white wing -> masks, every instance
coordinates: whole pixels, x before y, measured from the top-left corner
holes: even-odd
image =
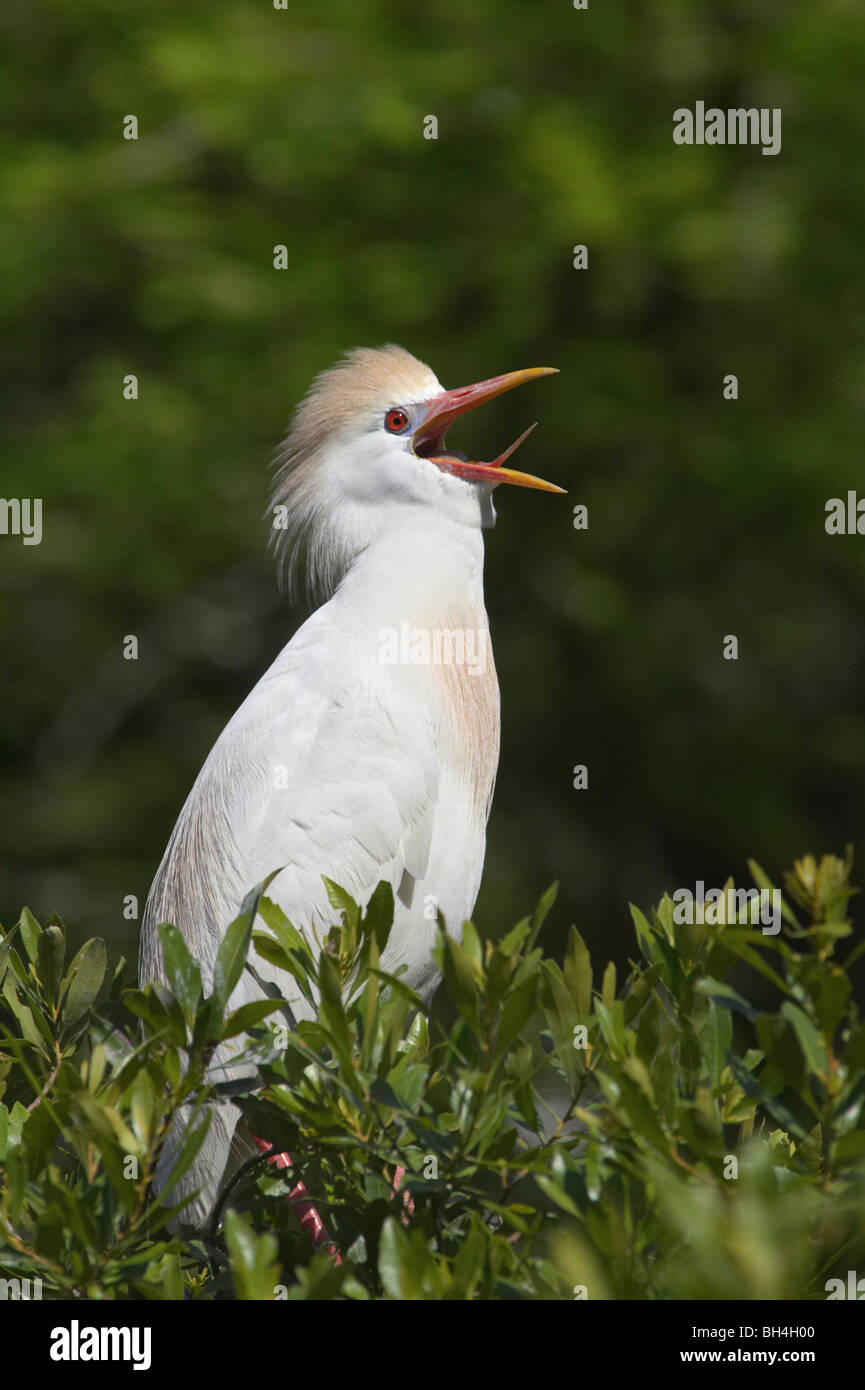
[[[418,700],[415,685],[401,685],[399,669],[371,662],[368,647],[347,648],[346,639],[320,609],[289,643],[228,724],[205,763],[178,820],[147,904],[142,943],[142,972],[145,978],[162,977],[154,928],[159,921],[174,921],[205,968],[207,983],[218,943],[248,891],[275,869],[282,870],[267,891],[299,928],[334,920],[321,877],[327,874],[363,903],[382,878],[406,897],[406,882],[423,878],[427,868],[438,790],[438,735],[434,719]]]
[[[493,757],[475,807],[446,753],[441,707],[435,703],[434,685],[406,667],[379,665],[369,633],[355,639],[332,620],[326,604],[295,635],[228,724],[207,759],[179,817],[149,897],[142,930],[141,979],[164,979],[155,925],[172,920],[202,964],[206,990],[210,989],[217,946],[249,890],[274,870],[281,870],[267,891],[299,929],[335,919],[320,876],[328,875],[364,904],[379,880],[388,879],[397,895],[394,925],[383,968],[407,965],[405,980],[428,997],[437,979],[429,951],[436,924],[423,911],[430,892],[457,933],[473,905],[483,862],[485,816],[495,768]],[[210,1216],[230,1157],[239,1112],[231,1103],[214,1106],[211,1127],[197,1159],[172,1193],[172,1202],[197,1193],[179,1223],[199,1229]],[[299,1018],[307,1013],[288,976],[255,957],[257,973],[276,984]],[[156,1179],[161,1188],[175,1159],[187,1116],[181,1115],[168,1135]],[[212,1070],[228,1075],[238,1040],[216,1049]],[[256,996],[256,985],[245,971],[231,1003]]]

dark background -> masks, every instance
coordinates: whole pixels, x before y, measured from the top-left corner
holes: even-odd
[[[865,538],[825,535],[825,500],[861,486],[865,375],[865,306],[862,295],[865,20],[859,0],[632,1],[620,5],[468,0],[293,0],[284,12],[262,0],[53,2],[4,10],[0,168],[4,228],[0,304],[4,495],[45,499],[42,546],[0,536],[0,918],[58,910],[78,937],[102,933],[134,951],[138,925],[122,920],[123,895],[145,896],[178,810],[211,743],[298,622],[278,593],[266,548],[267,461],[310,378],[349,346],[395,340],[428,362],[447,387],[537,363],[558,365],[562,375],[510,395],[462,423],[451,443],[490,458],[534,418],[541,420],[518,465],[567,486],[567,499],[504,488],[487,546],[487,595],[503,697],[503,750],[477,921],[497,933],[529,909],[551,878],[563,881],[552,938],[574,918],[602,956],[631,945],[627,900],[646,906],[668,888],[746,880],[749,854],[775,875],[802,852],[862,848],[865,815],[864,628]],[[696,103],[782,108],[782,151],[673,145],[672,112]],[[573,764],[589,765],[589,790],[572,790]],[[574,504],[589,505],[589,531],[572,529]],[[138,634],[139,661],[122,660],[122,638]],[[739,376],[739,401],[722,399],[724,374]],[[726,633],[739,636],[739,661],[721,659]],[[125,114],[139,117],[139,141],[121,139]],[[136,372],[141,398],[125,402],[121,381]],[[589,270],[572,269],[576,243],[589,246]],[[288,245],[290,269],[273,270],[275,244]],[[438,116],[439,140],[423,139],[425,115]]]

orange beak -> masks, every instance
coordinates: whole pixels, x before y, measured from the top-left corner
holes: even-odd
[[[470,461],[460,454],[444,451],[446,431],[455,419],[500,394],[537,377],[556,373],[558,369],[547,367],[537,367],[509,373],[469,386],[445,392],[429,400],[420,426],[413,432],[412,445],[414,452],[443,470],[468,480],[495,486],[502,482],[562,494],[564,489],[537,477],[502,466],[536,426],[530,427],[500,455],[490,463]]]

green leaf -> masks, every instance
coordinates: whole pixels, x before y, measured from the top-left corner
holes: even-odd
[[[472,965],[475,978],[480,982],[483,975],[483,947],[476,928],[471,921],[467,920],[463,924],[462,939],[461,944],[463,952]]]
[[[499,1021],[496,1036],[496,1056],[501,1055],[513,1042],[532,1015],[536,1003],[539,980],[537,972],[508,993]]]
[[[385,950],[392,927],[394,914],[394,902],[392,885],[387,881],[381,881],[371,895],[364,914],[364,924],[371,933],[380,954]]]
[[[322,878],[331,906],[345,915],[345,925],[352,929],[356,929],[360,918],[360,907],[349,893],[332,880],[322,874]]]
[[[821,1031],[827,1039],[831,1039],[846,1009],[851,994],[852,986],[846,967],[844,971],[837,967],[822,963],[817,968],[819,972],[814,982],[814,1008]]]
[[[46,1019],[35,1005],[31,1006],[22,996],[23,990],[10,972],[3,981],[2,994],[6,1001],[21,1030],[22,1037],[44,1055],[50,1057],[53,1052],[53,1046],[50,1028]]]
[[[283,1008],[283,1003],[281,999],[251,1001],[231,1012],[226,1019],[220,1036],[222,1040],[227,1040],[249,1030],[270,1014]]]
[[[458,942],[448,934],[443,932],[441,939],[443,972],[447,987],[460,1013],[477,1034],[480,1030],[480,1002],[476,974],[471,960]]]
[[[231,995],[241,976],[247,955],[252,932],[254,912],[244,911],[230,924],[219,947],[214,968],[213,987],[213,996],[224,1011],[227,1006]]]
[[[64,1027],[68,1028],[82,1018],[96,998],[102,985],[106,970],[107,961],[105,943],[99,938],[93,938],[84,945],[73,960],[61,987],[61,1021]]]
[[[298,935],[299,948],[288,946],[283,938],[277,939],[268,932],[254,930],[252,938],[256,954],[291,975],[296,982],[302,995],[312,1007],[316,1007],[315,999],[310,981],[314,979],[316,965],[309,951]],[[248,968],[255,970],[248,961]]]
[[[710,1012],[699,1035],[701,1051],[707,1068],[712,1089],[716,1091],[720,1084],[721,1075],[726,1063],[727,1054],[732,1045],[732,1021],[728,1008],[723,1008],[713,999],[710,1005]]]
[[[63,972],[65,953],[65,940],[63,932],[58,926],[50,925],[40,934],[37,944],[37,974],[47,997],[52,1003],[56,998]]]
[[[753,879],[758,888],[771,893],[775,891],[775,887],[758,862],[753,859],[748,859],[747,863]],[[799,928],[799,924],[792,910],[782,894],[781,901],[781,915],[788,924],[795,928]]]
[[[609,1007],[597,996],[594,1001],[594,1011],[599,1020],[603,1036],[612,1054],[619,1057],[624,1056],[627,1048],[623,1001],[614,999]]]
[[[568,946],[563,963],[563,974],[565,983],[581,1020],[588,1020],[592,1009],[592,999],[593,977],[590,954],[581,935],[576,927],[572,925],[569,934]]]
[[[730,986],[718,981],[707,975],[700,978],[696,983],[694,987],[696,991],[709,997],[727,1009],[739,1012],[752,1021],[756,1016],[756,1012],[748,1002]]]
[[[231,1269],[238,1299],[248,1301],[273,1301],[280,1272],[277,1257],[277,1241],[269,1231],[258,1235],[248,1221],[233,1209],[229,1209],[225,1216],[225,1233],[231,1264]]]
[[[541,896],[531,918],[531,922],[529,934],[525,949],[527,955],[533,949],[545,920],[557,899],[559,887],[559,882],[554,880]]]
[[[23,945],[31,963],[36,964],[38,957],[38,943],[43,929],[30,910],[24,906],[19,919],[18,927]]]
[[[547,1196],[562,1210],[572,1216],[580,1218],[582,1214],[574,1199],[567,1193],[561,1185],[548,1175],[538,1174],[535,1179],[540,1189]]]
[[[542,1008],[550,1028],[556,1057],[564,1072],[571,1090],[575,1087],[580,1070],[578,1055],[574,1047],[574,1029],[579,1022],[571,995],[565,986],[563,975],[554,962],[545,959],[541,976],[542,984]]]
[[[161,1258],[152,1260],[148,1263],[144,1278],[136,1282],[136,1288],[145,1299],[160,1301],[183,1301],[183,1278],[179,1254],[167,1251]]]
[[[497,949],[505,956],[509,957],[518,952],[527,938],[530,930],[530,919],[524,919],[512,928],[497,944]]]
[[[813,1023],[799,1006],[788,1000],[783,1003],[780,1012],[791,1024],[795,1032],[808,1069],[812,1073],[825,1080],[828,1072],[828,1058],[826,1050]]]
[[[382,1226],[379,1242],[378,1257],[378,1273],[383,1287],[391,1299],[403,1300],[403,1266],[408,1256],[408,1240],[394,1217],[388,1216]]]
[[[258,915],[281,944],[286,953],[296,951],[302,955],[308,955],[307,942],[301,933],[294,927],[280,907],[263,893],[258,902]]]
[[[660,978],[662,969],[661,965],[656,964],[643,971],[638,966],[634,966],[635,977],[631,976],[624,1001],[626,1023],[630,1023],[649,1002],[655,985]]]
[[[400,977],[381,970],[370,967],[369,973],[381,981],[386,982],[394,993],[398,994],[407,1002],[418,1008],[424,1008],[424,1002],[421,996],[404,982]]]
[[[635,1131],[660,1153],[669,1154],[670,1147],[653,1107],[644,1093],[642,1087],[632,1081],[629,1076],[621,1075],[620,1080],[620,1095],[619,1104],[625,1111]]]
[[[162,923],[157,927],[166,975],[188,1026],[192,1028],[202,991],[202,982],[200,968],[190,952],[182,933],[172,923]]]
[[[126,1007],[137,1017],[146,1021],[155,1032],[167,1026],[167,1019],[166,1010],[155,993],[151,982],[144,990],[130,989],[125,991],[123,996]]]
[[[147,1149],[151,1141],[158,1098],[153,1081],[145,1069],[141,1069],[136,1076],[131,1089],[130,1102],[130,1113],[133,1131],[142,1151]]]
[[[776,1097],[766,1090],[737,1059],[732,1053],[728,1059],[728,1064],[736,1081],[746,1095],[755,1099],[791,1134],[795,1135],[800,1139],[804,1137],[804,1131],[787,1106]]]
[[[188,1038],[187,1025],[179,1002],[171,990],[160,981],[152,982],[148,987],[158,999],[164,1010],[170,1036],[175,1043],[181,1047],[186,1045]]]
[[[728,927],[723,934],[724,945],[769,980],[785,995],[789,995],[791,991],[785,982],[750,943],[764,944],[772,950],[772,942],[756,932],[739,927]]]
[[[2,984],[9,963],[8,960],[12,947],[17,927],[13,927],[7,934],[0,939],[0,984]]]
[[[353,1040],[346,1016],[338,975],[333,961],[325,950],[321,955],[319,963],[319,979],[321,990],[321,999],[319,1013],[319,1020],[330,1033],[332,1045],[339,1054],[345,1067],[354,1079],[353,1054]]]
[[[638,942],[643,953],[649,963],[654,964],[658,963],[658,952],[654,944],[652,928],[644,914],[633,904],[629,904],[629,908],[636,931]]]
[[[614,962],[610,961],[607,966],[604,973],[602,985],[602,1000],[605,1006],[608,1011],[612,1009],[614,1005],[616,997],[616,967]]]

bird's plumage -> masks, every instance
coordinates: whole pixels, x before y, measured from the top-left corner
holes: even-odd
[[[356,548],[358,538],[348,511],[355,492],[363,499],[365,475],[359,468],[356,479],[338,463],[342,446],[378,434],[383,412],[392,404],[420,402],[443,391],[431,368],[394,343],[377,349],[357,348],[345,354],[335,365],[319,373],[295,411],[289,431],[276,456],[276,470],[270,500],[271,510],[283,508],[270,534],[285,586],[293,598],[309,598],[318,603],[329,597]]]
[[[382,878],[392,883],[396,918],[382,968],[406,967],[405,981],[429,999],[437,981],[430,953],[438,911],[456,936],[472,911],[480,882],[499,744],[499,696],[484,605],[482,526],[492,518],[490,490],[453,476],[382,433],[382,414],[395,404],[413,409],[444,391],[430,369],[399,347],[357,351],[317,380],[297,412],[276,472],[272,504],[286,524],[274,532],[279,557],[291,576],[302,565],[324,602],[298,630],[229,722],[208,756],[182,810],[150,892],[142,930],[141,979],[164,979],[156,925],[173,921],[201,962],[208,987],[219,941],[251,888],[279,869],[267,892],[299,930],[325,927],[336,918],[321,877],[333,878],[363,905]],[[200,1227],[211,1210],[228,1161],[237,1112],[223,1106],[197,1159],[171,1200],[202,1188],[183,1220]],[[472,632],[484,657],[474,665],[383,660],[383,638],[406,626],[413,632]],[[278,984],[299,1018],[310,1011],[283,973],[256,959],[259,975]],[[246,973],[233,993],[233,1006],[259,995]],[[175,1156],[177,1135],[168,1144],[162,1173]],[[214,1064],[227,1065],[231,1049],[222,1049]]]

